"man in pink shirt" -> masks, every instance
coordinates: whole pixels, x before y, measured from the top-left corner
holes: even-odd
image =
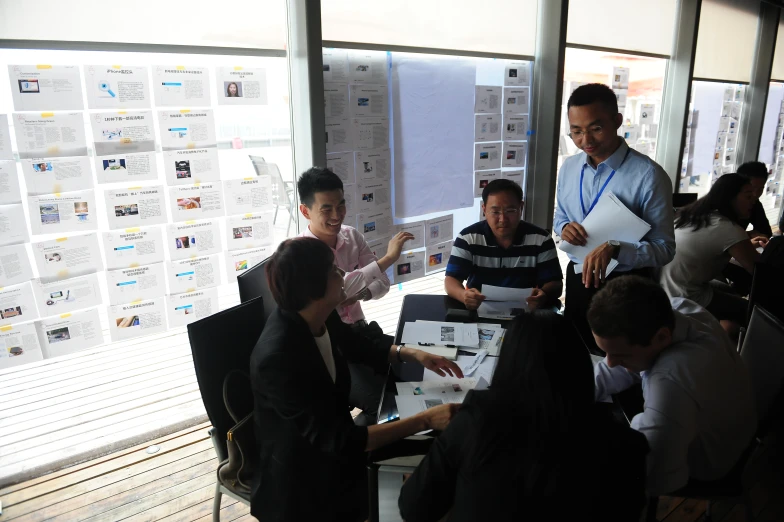
[[[300,201],[300,212],[310,223],[300,236],[320,239],[333,250],[337,266],[346,272],[346,278],[351,279],[354,272],[360,272],[367,286],[338,306],[338,311],[343,322],[351,325],[367,336],[389,345],[391,337],[384,335],[376,322],[367,324],[360,302],[380,298],[387,294],[391,283],[384,272],[399,258],[405,242],[413,238],[412,234],[405,232],[398,233],[390,240],[386,255],[378,259],[370,249],[362,234],[354,228],[343,224],[346,213],[346,204],[343,191],[343,184],[339,177],[329,169],[313,167],[301,175],[297,184]],[[374,375],[368,366],[349,364],[352,382],[349,399],[351,404],[362,409],[364,413],[357,422],[374,422],[375,416],[386,376]]]

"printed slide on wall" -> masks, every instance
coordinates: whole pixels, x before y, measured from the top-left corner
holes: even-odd
[[[374,213],[383,209],[389,209],[391,214],[391,203],[389,185],[389,181],[379,180],[361,180],[357,187],[357,210],[362,213]]]
[[[503,146],[502,167],[520,168],[525,166],[527,157],[527,142],[504,142]]]
[[[504,75],[504,86],[528,86],[530,83],[530,77],[529,73],[530,67],[530,62],[513,62],[506,65]]]
[[[207,109],[191,110],[187,109],[170,111],[158,111],[158,118],[162,149],[165,151],[202,148],[212,148],[217,147],[217,138],[213,110]]]
[[[474,170],[482,170],[499,169],[501,166],[501,161],[502,143],[498,142],[493,143],[475,143]]]
[[[496,170],[478,171],[475,172],[474,195],[476,197],[481,197],[484,189],[490,182],[496,179],[501,179],[501,169],[494,169]]]
[[[376,179],[389,180],[391,171],[391,160],[390,149],[380,149],[378,150],[357,151],[355,155],[355,176],[357,180],[371,180]]]
[[[514,115],[508,114],[504,116],[503,133],[503,140],[528,140],[529,120],[528,114]]]
[[[49,65],[8,65],[8,69],[12,99],[15,111],[27,111],[80,110],[84,109],[81,87],[81,80],[78,66]]]
[[[271,211],[257,214],[248,214],[241,216],[234,216],[227,218],[227,243],[229,251],[244,249],[256,248],[269,245],[273,242],[273,221],[274,215]]]
[[[112,189],[105,192],[107,218],[110,229],[130,228],[140,226],[146,226],[166,223],[167,219],[165,209],[163,186],[152,186],[148,187],[136,187],[124,189]]]
[[[171,260],[180,260],[219,253],[222,248],[220,223],[216,220],[207,220],[203,221],[188,221],[184,223],[169,224],[166,228],[166,238]]]
[[[0,161],[0,205],[17,204],[22,203],[20,184],[15,162],[13,161]]]
[[[243,250],[226,252],[225,256],[227,275],[227,283],[234,284],[238,276],[262,262],[273,254],[273,250],[271,246]]]
[[[453,241],[449,241],[433,245],[427,247],[426,251],[427,267],[426,271],[429,273],[445,269],[452,250]]]
[[[326,166],[341,179],[344,184],[351,184],[355,183],[354,152],[339,152],[337,153],[327,154]]]
[[[16,244],[14,245],[7,245],[2,247],[2,254],[0,254],[0,288],[12,285],[20,284],[33,278],[32,268],[25,244]]]
[[[97,307],[79,312],[62,314],[58,317],[43,320],[36,322],[36,328],[39,340],[46,359],[70,354],[103,344],[104,340]]]
[[[220,178],[219,161],[217,148],[204,148],[202,149],[190,149],[170,151],[165,151],[163,155],[165,176],[167,185],[190,185],[196,183],[218,182]]]
[[[58,158],[56,157],[25,159],[20,161],[27,189],[28,195],[39,195],[78,191],[90,189],[94,187],[89,158],[84,156]]]
[[[352,83],[366,83],[386,85],[388,83],[387,76],[388,72],[387,61],[387,54],[383,51],[358,51],[352,50],[348,52],[349,74],[349,78]]]
[[[476,86],[475,91],[475,104],[474,113],[501,114],[503,105],[502,106],[501,100],[503,93],[503,88],[499,86]]]
[[[356,150],[383,149],[389,147],[389,122],[388,118],[376,117],[370,118],[354,118],[350,120],[354,146]]]
[[[29,159],[47,157],[87,156],[87,150],[84,120],[82,112],[60,113],[45,112],[43,113],[17,113],[13,115],[14,126],[18,150],[20,159]]]
[[[209,69],[205,67],[184,66],[180,65],[170,66],[161,65],[152,67],[155,104],[160,107],[193,107],[210,106],[210,78]]]
[[[83,191],[30,197],[28,204],[32,232],[36,235],[41,234],[88,231],[96,230],[98,225],[94,189]]]
[[[223,200],[222,185],[217,182],[183,186],[169,187],[169,198],[172,210],[172,220],[176,222],[217,217],[225,215]]]
[[[403,224],[394,225],[392,233],[394,235],[401,232],[407,232],[413,235],[413,239],[406,241],[403,245],[403,251],[413,250],[425,247],[425,236],[424,232],[425,228],[425,221],[421,220],[419,221],[411,222]]]
[[[165,298],[161,297],[145,301],[107,307],[110,331],[110,335],[113,342],[152,334],[165,331],[167,327],[165,312]]]
[[[161,227],[154,226],[142,228],[136,227],[102,233],[104,252],[108,270],[128,268],[162,262],[164,258],[163,237]]]
[[[40,279],[33,279],[32,285],[38,307],[39,315],[43,317],[70,312],[75,310],[97,306],[102,304],[97,274],[93,273],[84,276],[46,283],[42,283]]]
[[[404,253],[394,264],[393,271],[394,283],[400,283],[425,276],[425,251],[414,252]]]
[[[214,287],[221,283],[219,260],[219,254],[208,256],[202,256],[197,258],[174,261],[167,263],[169,290],[170,294],[184,293],[206,288]]]
[[[505,87],[503,96],[504,100],[504,114],[523,113],[529,113],[529,87]]]
[[[33,296],[32,288],[30,282],[26,282],[21,284],[5,287],[0,290],[0,326],[4,326],[8,325],[37,319],[38,315]]]
[[[329,120],[341,119],[345,119],[349,117],[348,104],[349,106],[349,90],[347,84],[324,84],[325,111],[325,118]]]
[[[0,160],[13,160],[14,158],[10,137],[10,134],[8,124],[8,116],[5,114],[0,114]]]
[[[231,215],[251,213],[256,213],[272,209],[272,178],[269,176],[257,176],[259,177],[224,181],[223,183],[226,199],[227,215]]]
[[[357,230],[364,235],[366,241],[372,241],[384,237],[390,236],[393,228],[391,212],[391,208],[387,208],[376,212],[361,213],[357,214]]]
[[[341,49],[322,49],[323,75],[323,80],[325,84],[330,83],[348,83],[349,79],[348,70],[348,51]]]
[[[20,223],[25,223],[24,209],[22,204],[13,204],[9,205],[0,205],[0,246],[16,244],[27,242],[29,239],[26,226],[19,226]]]
[[[354,150],[354,134],[350,128],[349,119],[341,120],[327,121],[325,124],[325,131],[326,147],[327,153],[334,153]]]
[[[43,353],[40,346],[34,323],[27,323],[4,326],[0,326],[0,369],[9,368],[26,364],[32,362],[43,360]]]
[[[167,312],[170,328],[185,326],[200,319],[205,318],[218,312],[218,293],[216,288],[210,288],[202,290],[167,296],[166,300]]]
[[[475,142],[486,142],[500,141],[502,135],[501,131],[502,117],[500,114],[475,114]]]
[[[92,273],[103,270],[103,264],[101,256],[97,233],[65,237],[36,243],[33,243],[33,254],[40,278],[43,282],[47,282],[75,277]]]
[[[142,109],[151,107],[148,68],[143,66],[103,65],[87,65],[85,69],[85,77],[88,105],[88,109]]]
[[[357,85],[349,85],[350,98],[351,118],[364,117],[383,117],[387,116],[389,111],[386,85],[374,85],[361,84]]]
[[[116,305],[142,300],[152,299],[166,294],[165,272],[164,263],[157,263],[149,265],[106,271],[106,277],[107,287],[109,295],[109,304]]]
[[[95,162],[99,183],[157,179],[157,174],[155,137],[152,110],[129,112],[125,111],[93,113],[90,118],[96,155]]]
[[[426,245],[431,246],[454,238],[453,229],[453,214],[448,215],[425,221]]]
[[[232,67],[218,67],[216,72],[217,80],[218,105],[267,105],[267,85],[266,70],[262,68],[247,68],[240,66]]]

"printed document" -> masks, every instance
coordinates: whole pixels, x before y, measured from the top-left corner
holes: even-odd
[[[153,68],[153,81],[155,102],[158,107],[205,107],[211,105],[210,96],[210,74],[208,67],[179,66],[166,66],[160,65]]]
[[[0,205],[15,204],[20,204],[22,201],[18,174],[15,161],[0,161]]]
[[[339,152],[337,153],[327,154],[326,166],[342,180],[344,184],[352,184],[356,182],[354,162],[354,152]]]
[[[104,252],[107,263],[107,270],[122,269],[163,262],[164,258],[163,239],[161,227],[154,226],[142,228],[137,227],[107,232],[102,233]]]
[[[361,151],[356,152],[355,171],[355,179],[359,181],[362,180],[390,180],[391,162],[390,149],[385,149]]]
[[[219,182],[192,185],[169,187],[169,196],[172,212],[172,221],[177,222],[218,217],[222,217],[225,213],[223,198],[223,189]]]
[[[33,254],[40,278],[43,282],[47,282],[75,277],[92,273],[103,270],[103,264],[101,256],[97,233],[58,238],[33,244]]]
[[[426,271],[429,273],[445,269],[452,250],[453,241],[448,241],[446,242],[427,246],[426,251],[427,266]]]
[[[29,195],[41,195],[80,191],[94,188],[89,158],[84,156],[53,158],[37,158],[20,160],[22,171]]]
[[[212,287],[221,284],[219,254],[209,256],[205,256],[178,261],[172,261],[167,263],[167,267],[169,287],[169,294],[185,293]]]
[[[97,274],[93,273],[84,276],[46,283],[42,283],[40,279],[33,279],[32,284],[40,316],[43,317],[70,312],[76,310],[101,305],[101,296]]]
[[[272,255],[273,251],[271,245],[258,248],[235,251],[230,251],[226,252],[225,257],[227,276],[227,284],[233,284],[236,282],[237,276],[243,273],[257,265]]]
[[[416,347],[420,343],[447,346],[461,346],[478,347],[479,343],[478,330],[475,324],[435,322],[430,322],[418,321],[405,323],[401,342],[410,344]]]
[[[254,214],[247,214],[240,216],[231,216],[226,219],[227,233],[227,243],[229,251],[245,249],[256,248],[272,244],[274,240],[273,231],[273,222],[274,214],[271,212],[265,212]]]
[[[67,313],[51,318],[42,320],[36,323],[36,330],[46,359],[62,356],[103,344],[104,340],[97,308],[93,308],[82,312]]]
[[[242,66],[218,67],[216,71],[218,101],[218,105],[267,105],[267,88],[266,69],[260,68],[246,68]]]
[[[54,233],[89,231],[97,229],[98,223],[94,190],[89,190],[44,196],[33,196],[29,198],[28,206],[32,231],[35,235]]]
[[[480,305],[477,311],[479,317],[491,318],[498,320],[507,320],[512,319],[524,311],[528,309],[526,300],[532,293],[533,289],[529,288],[525,289],[500,287],[483,284],[481,292],[486,298]]]
[[[264,175],[251,178],[237,179],[224,181],[223,185],[226,198],[227,215],[254,213],[265,211],[269,211],[273,209],[272,197],[272,180],[271,176]]]
[[[0,254],[0,288],[12,285],[20,284],[33,278],[32,265],[31,265],[25,244],[4,245]]]
[[[8,69],[12,99],[14,104],[14,110],[23,111],[84,110],[82,95],[79,66],[46,65],[8,65]]]
[[[35,323],[30,322],[9,326],[4,326],[0,327],[0,369],[9,368],[43,360],[43,353],[41,349],[35,327]]]
[[[221,232],[218,220],[207,220],[203,221],[189,221],[182,223],[169,224],[166,228],[167,242],[171,260],[178,260],[214,254],[221,251]]]
[[[0,246],[24,243],[30,240],[29,239],[26,226],[19,226],[20,223],[25,223],[25,218],[22,204],[12,204],[10,205],[0,205]]]
[[[425,265],[424,261],[425,255],[423,251],[403,253],[394,264],[394,283],[400,283],[419,278],[425,275]]]
[[[109,296],[109,304],[117,305],[160,297],[166,295],[165,270],[163,262],[143,266],[106,271],[106,279]]]
[[[21,284],[0,288],[0,327],[8,325],[37,319],[38,315],[30,282],[25,282]]]
[[[107,311],[109,320],[110,334],[112,341],[124,340],[165,331],[167,327],[165,312],[165,299],[161,297],[145,301],[107,307]]]
[[[160,186],[134,187],[123,189],[112,189],[105,192],[107,218],[110,230],[162,224],[167,221],[164,199],[164,187]]]
[[[213,110],[209,109],[192,110],[187,109],[168,111],[158,111],[158,116],[161,144],[163,151],[204,148],[213,148],[217,147],[216,131]]]
[[[87,65],[85,69],[85,78],[87,91],[88,109],[142,109],[151,107],[151,103],[148,68],[144,66],[98,65]]]
[[[218,292],[216,288],[209,288],[207,289],[174,295],[170,295],[166,297],[166,305],[169,324],[171,328],[186,326],[191,323],[214,314],[218,311]]]
[[[46,112],[48,113],[17,113],[13,115],[13,119],[18,150],[20,159],[27,159],[51,157],[87,156],[87,150],[84,120],[82,112],[58,113]]]

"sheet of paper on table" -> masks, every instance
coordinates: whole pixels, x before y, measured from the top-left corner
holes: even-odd
[[[474,324],[455,323],[423,322],[407,322],[404,326],[401,342],[415,345],[418,343],[430,343],[434,345],[458,346],[466,346],[479,347],[478,330]]]
[[[398,383],[398,390],[401,390],[400,384],[405,385],[416,384],[428,386],[429,393],[417,395],[408,391],[415,389],[402,387],[403,391],[400,394],[395,396],[399,417],[402,419],[413,416],[426,410],[433,407],[451,403],[461,404],[467,395],[468,389],[463,388],[464,391],[448,393],[441,392],[433,388],[429,388],[435,383],[429,382],[423,382],[421,383]],[[484,379],[480,379],[475,385],[473,389],[480,391],[488,388],[488,382]],[[469,380],[464,379],[460,382],[468,382]],[[447,385],[451,388],[452,385]]]
[[[466,346],[458,346],[458,349],[474,353],[476,353],[481,350],[487,350],[489,355],[494,356],[498,356],[506,330],[497,324],[487,323],[475,323],[478,331],[479,343],[478,347]],[[416,320],[417,323],[439,323],[432,321]],[[464,323],[468,325],[473,323]]]
[[[453,395],[464,394],[469,390],[474,389],[477,383],[476,379],[470,378],[445,377],[438,381],[402,382],[395,383],[399,395],[433,395],[444,394]]]
[[[497,357],[483,356],[481,351],[477,356],[467,356],[459,355],[456,360],[459,367],[463,370],[465,377],[469,377],[477,380],[477,384],[483,378],[488,384],[492,384],[492,378],[498,359]],[[442,377],[431,371],[425,371],[423,375],[423,381],[444,381],[447,377]],[[481,357],[480,362],[472,372],[466,374],[476,362],[477,357]]]

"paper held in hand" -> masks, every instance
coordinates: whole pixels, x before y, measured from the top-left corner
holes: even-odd
[[[581,273],[582,269],[582,260],[596,248],[610,240],[614,240],[631,243],[637,243],[647,234],[651,226],[633,213],[611,192],[606,192],[599,200],[595,207],[583,221],[582,225],[588,234],[586,245],[578,246],[561,241],[559,248],[563,251],[581,260],[581,263],[574,267],[575,273]],[[619,264],[617,260],[613,259],[608,266],[605,276],[609,275]]]
[[[533,289],[507,288],[494,286],[484,284],[481,293],[485,296],[485,300],[481,303],[477,311],[479,317],[490,318],[500,320],[508,320],[513,318],[528,309],[526,299],[531,296]]]

